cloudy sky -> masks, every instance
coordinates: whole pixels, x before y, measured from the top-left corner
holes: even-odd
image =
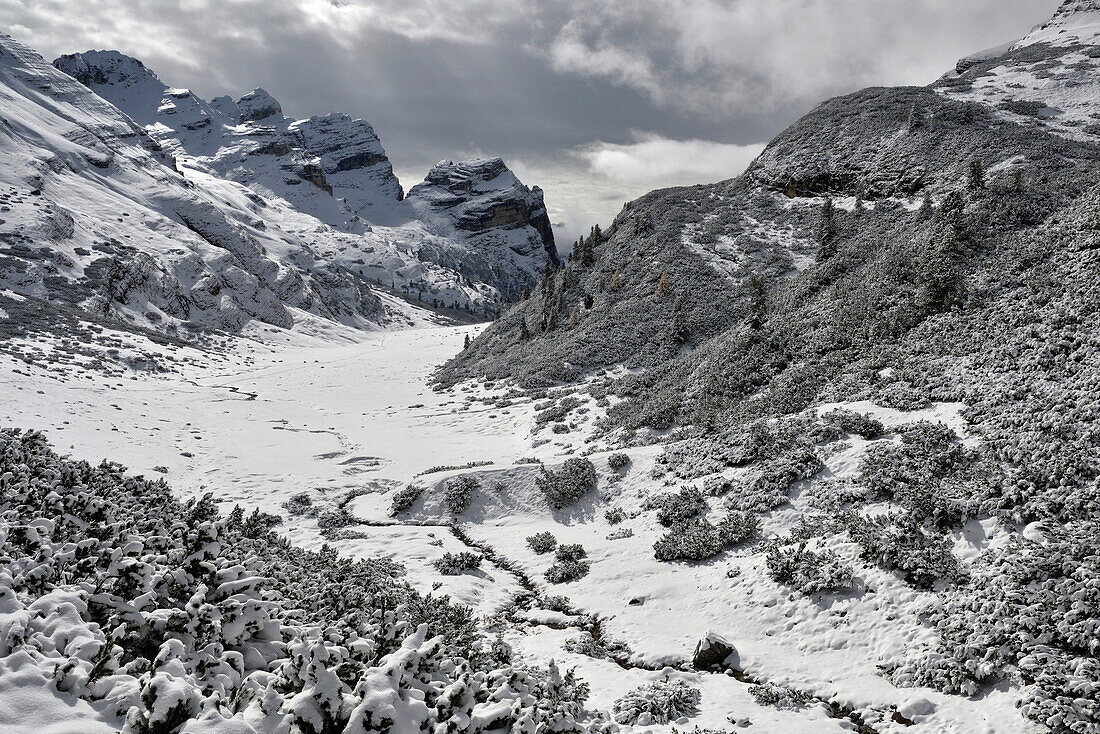
[[[437,0],[0,0],[0,28],[35,47],[49,59],[66,52],[111,48],[139,57],[168,84],[191,88],[205,98],[265,86],[293,117],[339,110],[369,120],[377,130],[406,188],[418,182],[437,159],[500,154],[526,183],[542,185],[563,246],[595,221],[608,222],[625,201],[660,186],[721,180],[739,173],[768,139],[824,98],[871,85],[927,84],[962,56],[1019,37],[1051,16],[1059,0]]]

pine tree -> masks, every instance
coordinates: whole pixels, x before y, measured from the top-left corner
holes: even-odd
[[[819,247],[817,258],[819,262],[824,262],[836,254],[836,244],[837,230],[835,220],[835,208],[831,199],[827,198],[823,204],[817,228],[816,237]]]
[[[968,176],[968,182],[967,187],[970,191],[975,192],[986,189],[985,176],[983,165],[979,159],[975,159],[970,162]]]
[[[748,309],[748,322],[751,328],[755,330],[762,329],[767,317],[767,302],[768,284],[764,277],[757,273],[753,273],[750,277],[747,284],[747,291],[749,300]]]
[[[667,294],[670,290],[667,270],[661,275],[656,292],[657,297],[660,298]]]
[[[469,348],[470,344],[470,337],[468,333],[464,335],[464,345],[463,349],[466,350]]]
[[[526,317],[521,317],[520,321],[519,332],[519,337],[520,341],[527,341],[531,338],[531,334],[528,327]]]

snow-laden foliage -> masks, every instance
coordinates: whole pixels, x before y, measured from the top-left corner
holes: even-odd
[[[850,527],[851,536],[860,545],[864,559],[877,564],[888,570],[897,571],[909,582],[920,588],[930,589],[940,582],[950,582],[958,580],[963,573],[947,538],[934,528],[923,525],[917,517],[908,513],[891,513],[869,518],[857,518]]]
[[[544,574],[549,583],[564,583],[578,579],[586,575],[590,569],[590,564],[587,560],[587,551],[579,544],[564,544],[557,547],[554,561]]]
[[[786,710],[796,710],[806,706],[816,700],[811,696],[801,691],[770,683],[750,685],[748,690],[758,704]]]
[[[631,463],[630,457],[626,453],[620,452],[615,452],[608,456],[608,465],[611,470],[616,471],[622,470]]]
[[[166,484],[127,476],[117,464],[94,466],[57,457],[40,433],[0,430],[0,658],[18,656],[42,669],[60,691],[92,702],[127,734],[174,734],[190,721],[234,731],[300,734],[460,730],[501,727],[517,732],[576,732],[588,690],[571,672],[490,666],[491,649],[477,633],[468,611],[443,598],[422,597],[400,580],[401,567],[385,559],[350,561],[327,548],[316,554],[296,549],[269,531],[275,519],[262,513],[219,515],[211,496],[184,504],[173,499]]]
[[[1100,639],[1098,628],[1100,617],[1100,554],[1096,542],[1100,529],[1094,522],[1044,525],[1035,540],[1021,539],[986,556],[971,572],[970,582],[952,590],[931,609],[931,620],[941,639],[940,645],[920,653],[891,672],[898,684],[925,686],[974,696],[1004,676],[1006,670],[1015,670],[1021,682],[1030,684],[1021,705],[1024,714],[1049,726],[1052,730],[1094,734],[1100,731]]]
[[[540,554],[548,553],[556,548],[558,544],[556,537],[549,531],[542,531],[526,538],[526,543],[535,553]]]
[[[852,568],[846,564],[833,552],[828,550],[816,551],[807,549],[805,542],[795,546],[777,544],[771,544],[766,557],[767,574],[775,581],[793,587],[804,594],[833,593],[850,589],[854,581]]]
[[[646,509],[657,509],[657,522],[666,527],[682,523],[695,518],[707,511],[707,504],[702,493],[697,487],[685,486],[677,493],[664,493],[648,499],[646,505]]]
[[[455,516],[461,515],[469,507],[474,492],[480,488],[480,481],[474,475],[460,475],[447,480],[444,485],[443,503],[451,514]]]
[[[582,458],[570,458],[556,471],[542,467],[540,475],[535,479],[536,485],[552,508],[561,509],[572,505],[588,492],[595,490],[597,482],[597,476],[595,467],[590,460]]]
[[[755,538],[759,531],[760,522],[758,517],[749,513],[729,512],[715,525],[705,519],[699,518],[682,522],[674,526],[654,544],[654,553],[656,558],[664,561],[683,560],[696,561],[708,559],[731,547]]]
[[[411,507],[424,491],[424,486],[416,483],[410,483],[395,492],[391,500],[390,516],[395,516],[411,508]]]
[[[627,519],[627,515],[623,509],[618,507],[614,507],[605,511],[604,516],[606,522],[611,525],[615,525],[619,524]]]
[[[446,553],[440,558],[434,561],[433,564],[438,571],[444,575],[458,575],[468,570],[474,570],[480,567],[483,557],[476,553],[465,551],[457,553]]]
[[[666,678],[638,687],[614,702],[613,706],[614,718],[618,723],[639,726],[647,726],[655,724],[665,724],[696,713],[702,697],[699,690],[680,680],[670,680]]]

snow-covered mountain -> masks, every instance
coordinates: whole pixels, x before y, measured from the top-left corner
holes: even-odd
[[[1094,0],[1066,0],[1049,21],[1036,27],[1022,39],[963,58],[935,86],[938,91],[954,99],[977,102],[992,106],[1000,117],[1022,125],[1085,141],[1100,142],[1100,4]]]
[[[290,230],[316,229],[318,222],[300,221],[304,214],[332,229],[332,256],[347,267],[396,286],[408,294],[457,305],[471,304],[483,312],[491,302],[517,300],[523,289],[539,278],[548,264],[557,266],[557,254],[540,189],[523,186],[499,159],[461,163],[447,176],[437,167],[418,187],[416,200],[407,202],[381,142],[370,124],[337,112],[296,121],[284,115],[280,103],[263,89],[256,89],[235,101],[223,96],[207,102],[186,89],[170,88],[139,61],[114,51],[94,51],[57,58],[55,65],[137,120],[175,159],[182,171],[195,170],[242,184],[263,197],[287,202],[298,221],[281,223]],[[457,272],[456,288],[440,290],[438,280],[418,271],[421,261]],[[461,204],[462,213],[447,211]]]

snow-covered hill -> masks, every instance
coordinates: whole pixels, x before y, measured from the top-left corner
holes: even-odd
[[[1100,6],[1095,0],[1066,0],[1050,20],[1034,29],[1020,40],[966,57],[935,85],[938,91],[955,99],[978,102],[993,107],[1002,118],[1033,128],[1084,141],[1100,142]]]

